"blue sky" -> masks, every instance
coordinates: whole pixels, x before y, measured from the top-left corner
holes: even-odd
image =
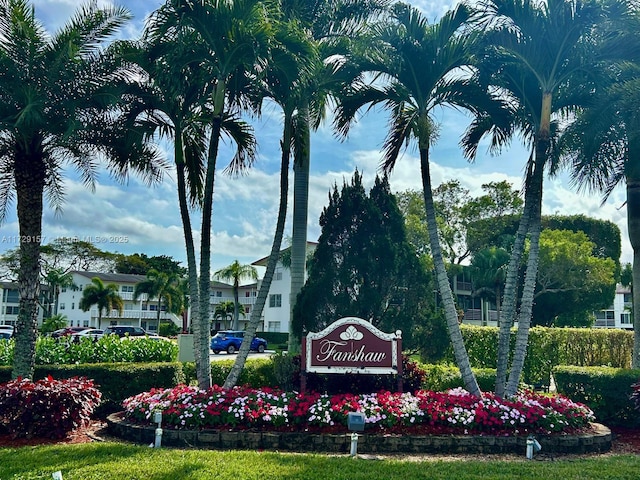
[[[66,199],[62,215],[57,215],[46,205],[43,222],[44,243],[60,237],[76,237],[94,242],[103,250],[128,254],[139,252],[149,255],[168,255],[179,261],[185,262],[184,244],[178,207],[174,172],[167,172],[162,184],[149,188],[133,177],[124,185],[115,183],[106,172],[100,177],[95,193],[90,192],[75,180],[74,172],[68,171],[66,186]],[[252,120],[259,146],[259,157],[253,169],[236,179],[219,173],[216,178],[214,202],[212,250],[212,272],[238,259],[241,263],[250,263],[268,254],[276,221],[279,189],[279,166],[280,112],[275,108],[266,108],[261,119]],[[371,112],[358,121],[347,140],[337,141],[328,123],[312,135],[310,200],[308,238],[314,242],[320,234],[318,220],[333,185],[350,179],[356,168],[362,173],[365,184],[370,187],[379,170],[380,148],[385,135],[386,117],[382,112]],[[516,142],[500,156],[492,157],[482,148],[475,163],[469,164],[461,155],[457,142],[469,121],[461,114],[445,109],[439,113],[440,136],[432,151],[432,184],[437,185],[451,179],[458,179],[473,195],[480,194],[482,183],[505,180],[520,188],[523,167],[528,154]],[[599,196],[575,192],[570,186],[566,174],[545,182],[543,214],[582,214],[615,222],[621,229],[623,247],[622,262],[631,262],[632,254],[627,235],[624,189],[618,189],[602,207]],[[79,3],[75,0],[33,0],[36,16],[50,32],[57,30],[70,18]],[[392,191],[421,190],[418,160],[411,146],[398,163],[390,179]],[[131,11],[135,19],[120,33],[122,38],[137,38],[142,28],[145,17],[163,2],[157,0],[126,0],[118,3]],[[19,233],[13,204],[6,222],[0,226],[0,252],[17,246],[12,238]],[[409,2],[422,10],[430,20],[435,20],[453,4],[436,0]],[[219,164],[225,164],[233,155],[228,145],[221,148]],[[291,234],[292,195],[290,190],[286,236]],[[194,227],[199,231],[200,216],[194,211]]]

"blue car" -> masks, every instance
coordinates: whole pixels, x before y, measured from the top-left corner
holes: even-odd
[[[228,354],[232,354],[239,350],[243,340],[245,332],[243,331],[224,330],[218,332],[212,337],[210,345],[211,350],[216,354],[218,354],[222,351],[226,351]],[[258,337],[254,337],[251,343],[250,350],[262,353],[267,349],[267,342],[265,339]]]

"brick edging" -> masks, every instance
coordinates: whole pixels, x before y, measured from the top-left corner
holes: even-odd
[[[351,444],[351,434],[321,434],[298,432],[272,432],[205,430],[178,430],[162,429],[162,446],[209,448],[216,449],[250,449],[281,450],[306,452],[349,453]],[[510,453],[525,454],[527,436],[453,435],[395,435],[366,434],[359,434],[357,451],[360,453]],[[542,448],[541,453],[566,453],[574,454],[606,452],[610,450],[612,441],[611,431],[605,426],[594,422],[592,432],[574,435],[535,435]],[[114,413],[107,418],[108,431],[111,435],[141,444],[153,444],[155,436],[155,427],[133,424],[122,419],[120,413]]]

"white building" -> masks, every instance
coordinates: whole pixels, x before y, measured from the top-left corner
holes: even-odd
[[[19,291],[17,283],[13,282],[0,282],[0,325],[16,325],[19,309]],[[40,305],[38,308],[38,325],[42,324],[43,317],[44,313],[43,309]]]
[[[139,326],[149,331],[154,332],[158,330],[158,324],[157,299],[150,299],[144,294],[137,301],[134,297],[135,284],[147,279],[142,275],[72,271],[74,287],[62,288],[58,300],[58,314],[65,315],[69,320],[69,326],[80,326],[96,328],[103,328],[114,325],[128,325]],[[85,312],[79,306],[83,290],[86,286],[91,284],[94,277],[98,277],[105,285],[112,283],[118,286],[118,293],[123,300],[123,309],[121,313],[116,310],[104,312],[100,321],[97,306],[92,306],[90,310]],[[174,314],[168,313],[162,308],[160,314],[160,320],[169,320],[182,328],[182,319]]]
[[[261,326],[258,327],[258,331],[262,331],[288,333],[290,321],[290,299],[291,279],[290,270],[279,260],[277,264],[261,318]],[[213,330],[231,328],[231,319],[215,318],[214,313],[217,306],[225,301],[233,302],[233,289],[232,285],[220,282],[212,282],[210,307]],[[261,279],[256,282],[239,286],[239,301],[245,309],[245,314],[240,316],[240,329],[245,329],[247,324],[261,284]],[[253,262],[252,265],[256,267],[266,267],[268,259],[267,256]],[[317,244],[316,242],[307,242],[307,250],[308,254],[314,251]],[[284,248],[281,254],[289,250]]]
[[[616,291],[613,303],[608,309],[594,312],[596,317],[595,327],[602,328],[606,328],[633,329],[633,321],[631,309],[632,305],[632,293],[630,288],[617,284]]]

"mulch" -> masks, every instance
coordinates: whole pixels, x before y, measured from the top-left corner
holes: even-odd
[[[14,439],[11,434],[0,434],[0,448],[10,447],[12,448],[26,446],[51,445],[78,444],[97,442],[108,440],[118,441],[118,439],[109,436],[106,430],[106,422],[99,420],[94,420],[87,426],[76,430],[70,433],[66,438],[60,439],[40,438],[39,437]],[[612,449],[607,454],[636,454],[640,455],[640,429],[631,429],[619,427],[611,428],[613,435]]]

